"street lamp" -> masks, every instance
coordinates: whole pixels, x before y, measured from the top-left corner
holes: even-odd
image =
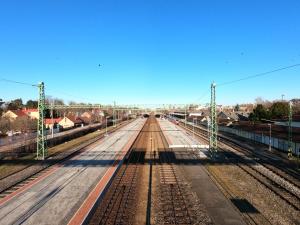
[[[272,124],[268,124],[269,126],[269,151],[271,151],[271,143],[272,133],[272,129],[271,131],[272,127]]]
[[[110,117],[106,116],[105,119],[106,117],[106,131],[105,136],[108,136],[107,129],[107,119]]]
[[[186,128],[187,118],[187,104],[185,107],[185,126]]]
[[[116,106],[116,102],[114,100],[113,111],[113,126],[116,127],[116,108],[115,110]]]
[[[193,118],[193,140],[195,137],[195,120],[198,120],[195,118]]]

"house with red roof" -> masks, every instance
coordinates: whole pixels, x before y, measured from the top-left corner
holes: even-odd
[[[7,118],[12,121],[17,119],[18,118],[22,117],[26,117],[30,118],[29,117],[26,113],[21,110],[9,110],[5,112],[2,116],[3,118]]]
[[[58,123],[63,129],[69,129],[75,127],[83,126],[84,125],[84,121],[79,117],[74,116],[72,115],[68,115],[70,116],[66,116],[61,119]]]
[[[39,118],[39,114],[38,109],[28,109],[26,108],[21,110],[28,115],[31,119],[37,119]]]
[[[46,118],[44,121],[45,127],[51,129],[58,124],[59,124],[59,122],[63,119],[61,118],[52,118],[54,119],[50,118]]]
[[[24,108],[26,109],[13,110],[9,110],[1,116],[7,118],[11,120],[15,120],[16,118],[23,117],[27,117],[31,119],[38,119],[39,117],[38,109],[28,109]]]

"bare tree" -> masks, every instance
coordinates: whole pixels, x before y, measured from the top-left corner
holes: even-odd
[[[26,133],[31,132],[37,129],[37,120],[35,119],[31,119],[28,117],[18,117],[17,119],[12,122],[12,127],[11,125],[12,130],[17,131],[21,131],[19,132]]]
[[[11,130],[11,122],[8,118],[2,117],[4,118],[0,118],[0,131],[2,135],[6,135],[7,132]]]

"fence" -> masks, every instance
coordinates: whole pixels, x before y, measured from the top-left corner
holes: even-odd
[[[259,134],[242,130],[230,128],[228,127],[218,126],[219,131],[226,132],[242,137],[264,144],[269,145],[270,141],[270,137],[263,134]],[[288,150],[288,142],[287,140],[271,137],[271,146],[274,148],[287,152]],[[300,150],[300,143],[298,143],[292,142],[292,150],[294,154],[298,155]]]

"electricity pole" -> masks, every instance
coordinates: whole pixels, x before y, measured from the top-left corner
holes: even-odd
[[[288,157],[292,157],[292,118],[293,114],[292,107],[292,103],[290,100],[289,105],[289,115],[288,128],[289,126],[288,133]]]
[[[217,122],[216,103],[216,84],[213,82],[211,85],[211,95],[210,114],[210,123],[209,136],[210,134],[209,141],[209,146],[212,157],[215,153],[217,153]]]
[[[39,115],[38,119],[37,136],[37,159],[41,159],[44,160],[46,155],[47,155],[46,140],[46,132],[44,123],[45,115],[45,98],[44,83],[42,82],[41,81],[38,85],[39,92],[38,107],[38,111]]]

